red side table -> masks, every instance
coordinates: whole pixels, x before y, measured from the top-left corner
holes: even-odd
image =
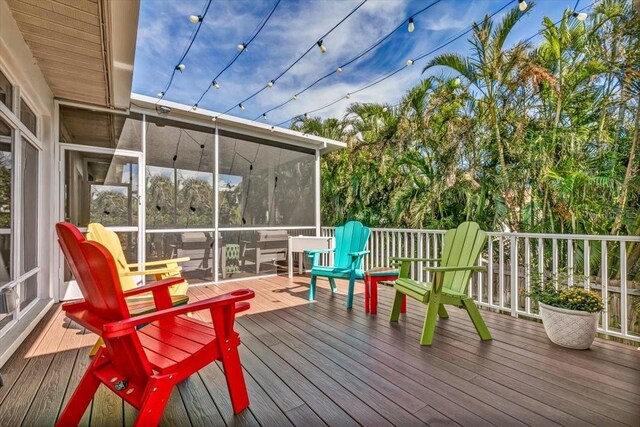
[[[377,314],[378,294],[378,283],[383,282],[393,282],[399,277],[399,270],[391,267],[378,267],[365,271],[364,275],[365,289],[365,313]],[[406,313],[406,296],[403,295],[402,300],[401,313]]]

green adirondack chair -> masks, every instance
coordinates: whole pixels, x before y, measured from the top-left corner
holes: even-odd
[[[316,281],[317,277],[327,277],[330,283],[332,292],[336,292],[335,278],[349,279],[349,286],[346,306],[349,310],[352,306],[355,280],[364,278],[364,272],[361,268],[363,256],[370,252],[365,250],[366,245],[370,235],[370,229],[357,221],[349,221],[344,225],[335,229],[335,237],[336,247],[332,249],[306,251],[307,255],[312,258],[311,279],[309,293],[309,301],[314,300],[315,294]],[[321,253],[334,252],[334,266],[321,266],[319,262]]]
[[[444,306],[451,305],[466,309],[482,341],[492,339],[491,335],[479,312],[472,298],[467,295],[467,288],[472,271],[482,271],[486,268],[476,265],[480,253],[484,247],[488,236],[475,222],[464,222],[455,229],[449,230],[445,235],[441,259],[417,258],[394,258],[401,263],[399,277],[394,285],[395,294],[390,321],[398,322],[403,295],[407,295],[428,305],[421,337],[421,345],[431,345],[433,340],[437,317],[447,318],[448,314]],[[409,278],[411,262],[415,261],[432,262],[439,262],[438,266],[428,267],[424,269],[434,273],[434,277],[431,283],[418,282]]]

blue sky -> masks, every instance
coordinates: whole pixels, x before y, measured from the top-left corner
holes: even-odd
[[[272,17],[242,55],[219,79],[220,89],[211,89],[198,106],[215,111],[225,111],[265,86],[359,4],[362,0],[281,0]],[[409,59],[419,56],[505,5],[507,0],[442,0],[427,11],[414,17],[416,30],[410,34],[403,27],[374,50],[343,69],[342,73],[332,75],[303,94],[296,100],[270,113],[266,123],[276,124],[308,111],[314,110],[358,89],[401,66]],[[245,111],[236,107],[228,114],[253,120],[267,110],[285,101],[318,78],[332,71],[367,48],[434,0],[370,0],[323,40],[328,52],[321,54],[317,46],[269,89],[245,103]],[[177,73],[165,99],[193,106],[215,75],[237,54],[236,45],[245,42],[274,6],[277,0],[212,0],[211,6],[192,48],[183,63],[187,66],[183,73]],[[194,28],[188,16],[200,14],[207,0],[174,1],[170,0],[142,0],[134,71],[133,92],[153,96],[164,89]],[[406,91],[427,75],[421,70],[433,54],[381,83],[312,115],[342,117],[351,102],[381,102],[396,104]],[[531,11],[517,24],[507,45],[532,36],[540,29],[543,17],[548,16],[555,21],[561,18],[564,8],[574,8],[575,0],[539,0]],[[468,35],[437,52],[469,53]],[[578,9],[588,6],[591,0],[581,0]],[[427,73],[440,74],[445,70],[435,68]],[[512,7],[517,7],[517,0],[513,0]]]

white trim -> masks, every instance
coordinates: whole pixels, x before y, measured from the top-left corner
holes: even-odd
[[[86,104],[65,100],[55,100],[58,105],[71,107],[86,110],[97,112],[102,112],[115,114],[128,115],[130,114],[130,109],[123,110],[121,109],[113,109],[105,107],[90,104]]]
[[[320,150],[317,149],[315,153],[315,163],[314,187],[315,216],[315,220],[316,236],[321,236],[321,213],[320,209],[321,197],[321,184],[320,180],[321,176],[320,159]]]
[[[218,254],[220,250],[219,233],[219,158],[219,137],[218,128],[216,124],[214,135],[214,233],[213,272],[214,282],[216,285],[219,281],[218,277],[219,275],[219,258]]]

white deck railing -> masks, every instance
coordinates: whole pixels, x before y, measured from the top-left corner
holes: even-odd
[[[640,282],[632,281],[629,277],[631,270],[637,277],[640,260],[632,259],[633,265],[628,265],[630,245],[640,245],[640,236],[618,236],[490,232],[486,248],[481,256],[479,264],[487,267],[487,271],[474,274],[468,292],[479,305],[519,316],[539,317],[535,305],[523,294],[529,291],[533,280],[557,280],[558,275],[571,286],[577,285],[600,292],[606,307],[600,319],[599,333],[640,342]],[[367,246],[370,254],[364,257],[364,268],[388,265],[390,257],[438,258],[440,253],[445,230],[387,229],[374,228]],[[430,281],[430,273],[424,271],[422,261],[412,266],[412,277],[420,281]],[[322,235],[333,236],[334,227],[322,227]]]

